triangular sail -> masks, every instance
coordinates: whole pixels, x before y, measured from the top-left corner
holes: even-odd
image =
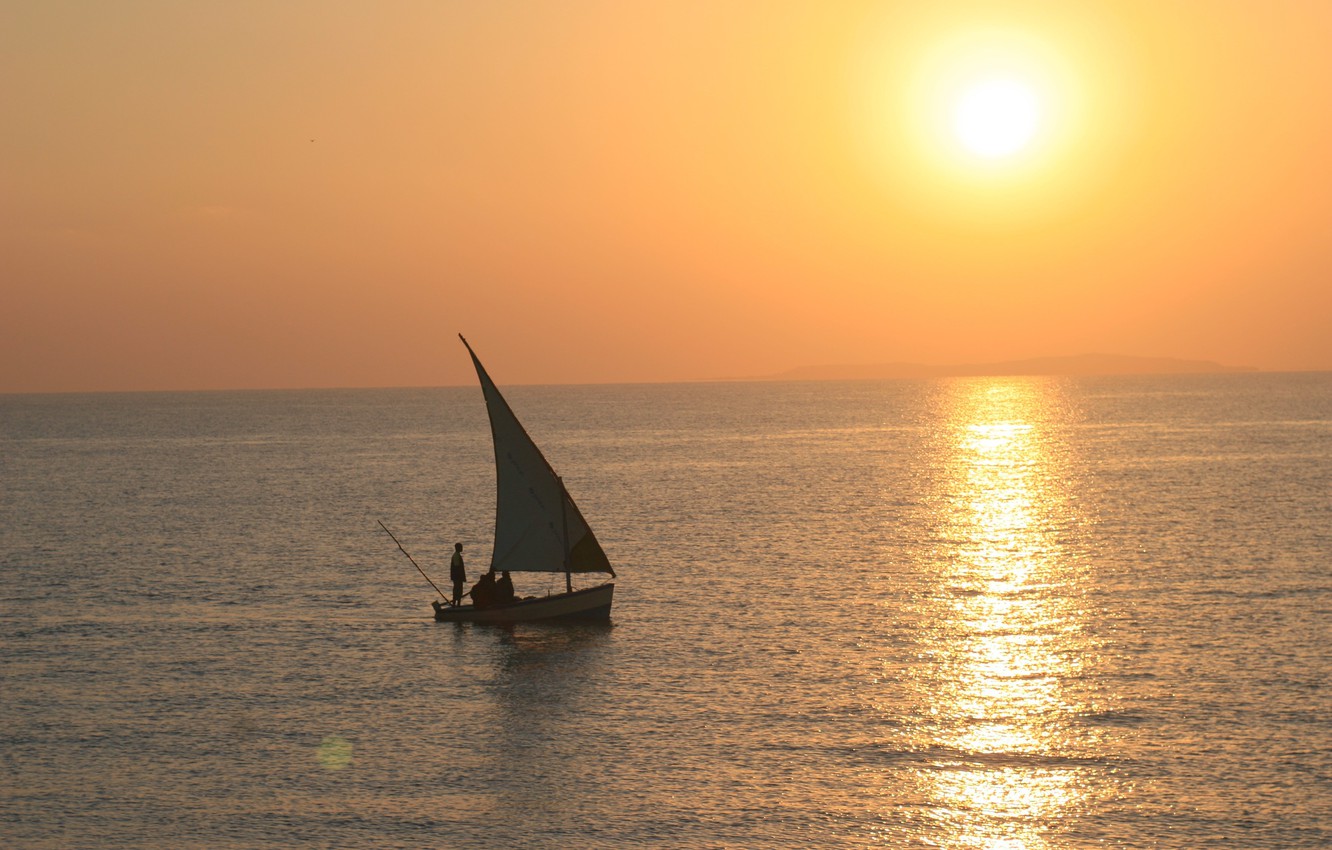
[[[552,467],[527,433],[464,338],[460,336],[474,363],[486,402],[492,429],[497,475],[497,497],[494,548],[490,567],[497,571],[581,572],[614,572],[603,549]]]

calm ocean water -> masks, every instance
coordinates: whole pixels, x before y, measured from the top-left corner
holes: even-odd
[[[620,573],[612,626],[480,628],[433,623],[430,589],[375,524],[382,518],[439,582],[455,539],[464,542],[473,578],[488,560],[494,495],[488,424],[478,388],[0,397],[0,844],[13,848],[554,847],[1332,847],[1332,373],[1076,379],[1006,378],[908,382],[505,388],[511,402],[577,499]],[[538,592],[564,579],[519,577],[519,591]]]

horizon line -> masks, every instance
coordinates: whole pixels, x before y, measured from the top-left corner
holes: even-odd
[[[1247,366],[1226,366],[1214,361],[1140,357],[1125,355],[1074,355],[976,363],[933,364],[902,362],[870,364],[831,364],[797,367],[782,372],[747,376],[725,376],[689,379],[532,382],[505,382],[504,386],[517,387],[630,386],[735,383],[813,383],[859,381],[933,380],[953,378],[1008,377],[1093,377],[1178,375],[1311,374],[1332,372],[1326,368],[1269,369]],[[475,386],[473,382],[431,384],[323,385],[189,387],[97,389],[0,390],[0,396],[149,394],[160,393],[201,393],[405,390],[463,388]],[[1094,357],[1109,358],[1128,362],[1168,363],[1209,367],[1179,369],[1088,371],[1010,371],[999,368],[1027,364],[1076,361]],[[929,373],[905,374],[848,374],[822,373],[826,370],[916,370]]]

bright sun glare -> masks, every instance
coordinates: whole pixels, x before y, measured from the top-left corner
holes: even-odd
[[[984,197],[975,191],[987,186],[1001,192],[1011,211],[1014,201],[1037,203],[1042,193],[1059,190],[1055,176],[1065,173],[1080,155],[1073,143],[1090,138],[1086,121],[1088,99],[1082,72],[1048,34],[1005,27],[980,26],[946,33],[921,32],[919,53],[903,56],[902,98],[892,105],[895,115],[884,111],[886,136],[875,141],[898,154],[905,140],[928,168],[918,171],[921,187],[944,203],[962,202],[973,205]],[[1024,195],[1013,194],[1019,186],[1031,189]],[[967,186],[966,194],[950,192]]]
[[[953,107],[952,116],[954,134],[967,151],[986,159],[998,159],[1018,153],[1028,145],[1034,137],[1041,121],[1041,105],[1033,88],[1014,78],[986,78],[966,87],[961,93]]]

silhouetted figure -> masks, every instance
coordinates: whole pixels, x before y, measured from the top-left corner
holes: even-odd
[[[496,590],[496,583],[493,571],[488,571],[476,582],[468,593],[477,608],[486,608],[495,604]]]
[[[515,593],[513,584],[508,571],[504,571],[500,579],[497,580],[495,586],[495,604],[501,605],[512,603],[515,599]]]
[[[463,543],[457,542],[452,556],[450,570],[450,576],[453,586],[452,603],[455,607],[460,604],[466,577],[464,562],[462,554]]]

